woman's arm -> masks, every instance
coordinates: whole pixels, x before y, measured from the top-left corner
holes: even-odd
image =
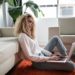
[[[28,58],[31,60],[35,62],[44,62],[50,60],[48,61],[52,60],[56,60],[56,61],[60,59],[60,57],[55,55],[53,55],[50,57],[45,56],[47,57],[43,56],[45,57],[40,56],[32,55]]]
[[[44,62],[50,60],[50,57],[43,56],[33,55],[29,55],[28,59],[29,57],[29,60],[36,62]]]

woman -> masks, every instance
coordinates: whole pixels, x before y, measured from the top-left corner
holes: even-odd
[[[67,56],[67,50],[63,44],[60,38],[57,36],[52,37],[48,44],[44,47],[46,48],[41,48],[38,44],[37,40],[35,36],[35,24],[34,19],[30,14],[27,14],[19,16],[17,20],[16,19],[15,27],[15,31],[16,33],[19,37],[19,42],[23,51],[25,58],[32,61],[33,62],[33,66],[40,69],[48,69],[53,70],[51,69],[57,70],[61,70],[70,71],[74,69],[75,67],[74,63],[72,61],[68,61],[68,62],[61,64],[63,63],[57,64],[59,63],[50,63],[45,61],[52,60],[56,60],[56,61],[60,59],[60,58],[64,56],[64,57]],[[53,52],[53,48],[56,46],[58,48],[58,52]]]

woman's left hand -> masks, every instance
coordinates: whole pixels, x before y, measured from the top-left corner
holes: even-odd
[[[56,51],[55,50],[54,55],[61,57],[62,57],[62,54],[60,52]]]

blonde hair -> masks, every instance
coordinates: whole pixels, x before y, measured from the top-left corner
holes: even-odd
[[[19,35],[20,33],[24,33],[28,35],[30,38],[34,39],[35,37],[35,25],[34,18],[29,14],[24,14],[26,15],[22,15],[18,17],[15,23],[15,30],[14,31],[16,35]],[[31,34],[30,36],[30,32],[28,31],[29,29],[29,25],[28,27],[29,21],[28,22],[29,18],[33,19],[32,20],[32,25]]]

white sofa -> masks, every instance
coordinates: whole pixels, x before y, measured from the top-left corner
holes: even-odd
[[[59,18],[58,21],[58,27],[49,27],[48,32],[49,36],[49,40],[52,36],[57,35],[62,39],[62,40],[64,44],[68,50],[70,49],[73,42],[75,42],[75,18],[73,17],[68,18],[70,17],[66,18]]]
[[[58,19],[59,23],[59,34],[61,38],[65,44],[67,48],[67,49],[71,49],[70,48],[73,42],[75,42],[75,17],[70,17],[66,18],[60,18]]]
[[[6,29],[6,28],[0,28],[0,29],[2,29],[1,31],[3,32],[1,32],[1,37],[0,37],[0,75],[5,75],[8,71],[10,71],[18,61],[16,55],[18,52],[19,51],[19,45],[17,41],[17,37],[11,36],[12,34],[10,29],[12,29],[12,28],[8,28]],[[9,33],[11,33],[11,34],[8,34],[8,30],[9,30]],[[6,31],[4,31],[4,29],[7,30],[7,32]],[[5,33],[4,32],[5,32]],[[4,33],[4,34],[3,33]],[[7,35],[6,35],[7,34]]]

